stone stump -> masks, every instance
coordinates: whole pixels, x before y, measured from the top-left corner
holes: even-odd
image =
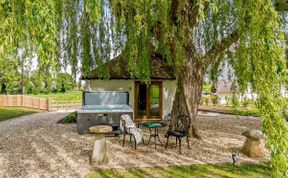
[[[264,157],[265,155],[265,150],[264,139],[267,137],[259,130],[251,130],[249,131],[243,132],[242,135],[246,137],[245,143],[244,144],[241,150],[241,152],[248,156],[252,158],[259,157]]]
[[[112,131],[112,127],[107,125],[98,125],[89,128],[89,133],[94,134],[96,134],[96,139],[93,147],[93,151],[91,159],[91,162],[92,166],[95,166],[103,164],[107,164],[109,160],[108,159],[107,147],[105,137],[105,133],[110,132]]]

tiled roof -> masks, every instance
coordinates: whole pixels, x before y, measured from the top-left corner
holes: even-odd
[[[176,79],[175,73],[173,67],[167,64],[161,57],[161,56],[154,53],[151,58],[152,58],[152,65],[151,63],[152,70],[151,79],[168,80],[172,80]],[[126,62],[121,55],[109,61],[110,79],[133,79],[131,78],[137,79],[137,77],[133,76],[131,76],[129,69],[127,66]],[[96,69],[92,71],[90,76],[82,76],[81,79],[91,80],[92,79],[101,79],[101,77],[97,76],[96,67]],[[119,65],[119,69],[117,71],[115,66]]]

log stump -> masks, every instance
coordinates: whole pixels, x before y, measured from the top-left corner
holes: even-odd
[[[107,164],[109,160],[108,159],[107,147],[105,137],[105,133],[110,132],[112,131],[112,127],[108,125],[98,125],[89,128],[89,133],[94,134],[96,134],[96,139],[93,147],[93,151],[91,159],[91,165],[94,166],[100,165],[103,164]]]
[[[265,152],[264,139],[267,137],[259,130],[251,130],[249,131],[243,132],[242,135],[246,137],[245,143],[244,144],[241,150],[241,152],[248,156],[252,158],[259,157],[263,157],[265,156]]]

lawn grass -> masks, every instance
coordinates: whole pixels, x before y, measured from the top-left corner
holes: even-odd
[[[43,98],[49,98],[55,101],[70,101],[77,102],[75,101],[82,102],[82,91],[69,91],[71,92],[57,93],[41,94],[32,94],[28,96],[31,96]]]
[[[259,112],[258,109],[251,109],[247,110],[243,109],[237,109],[237,110],[235,109],[231,111],[236,115],[247,116],[259,116]]]
[[[213,112],[215,112],[225,114],[237,115],[242,116],[259,116],[259,110],[257,108],[253,107],[239,107],[241,106],[235,107],[232,106],[218,105],[213,106],[209,105],[210,106],[201,105],[199,108],[200,111]]]
[[[0,121],[2,121],[18,117],[27,115],[35,113],[40,112],[39,110],[30,109],[21,107],[0,107]]]
[[[128,178],[141,177],[146,178],[154,177],[177,178],[175,177],[188,178],[199,177],[203,178],[207,177],[208,178],[219,178],[223,177],[230,178],[244,178],[242,177],[249,178],[259,178],[270,177],[271,168],[269,167],[268,163],[254,164],[243,164],[234,166],[228,163],[223,164],[211,165],[207,164],[203,165],[181,166],[162,167],[148,168],[143,168],[121,169],[117,169],[99,170],[92,173],[85,177],[92,178],[96,177],[111,178]]]

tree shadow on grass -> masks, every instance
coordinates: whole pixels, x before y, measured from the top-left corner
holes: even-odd
[[[161,177],[213,177],[232,177],[230,178],[237,177],[255,177],[260,177],[264,175],[268,177],[270,176],[270,172],[271,170],[268,164],[248,164],[238,165],[234,166],[230,164],[225,164],[209,165],[209,164],[193,166],[179,166],[165,167],[161,167],[153,168],[156,170],[157,174],[161,175]]]
[[[121,169],[116,169],[100,170],[96,172],[100,177],[107,178],[118,177],[116,178],[129,177],[141,177],[145,178],[160,177],[169,177],[173,178],[178,177],[188,178],[193,177],[211,177],[215,178],[220,177],[236,178],[241,177],[270,177],[271,168],[270,168],[268,163],[254,164],[249,164],[233,165],[226,163],[224,164],[219,164],[213,165],[209,164],[186,166],[175,166],[163,167],[143,168]]]
[[[219,164],[215,165],[215,168],[220,169],[224,171],[234,173],[232,174],[237,174],[243,176],[247,176],[260,175],[264,175],[268,177],[270,177],[271,170],[272,172],[270,165],[269,167],[269,163],[261,163],[259,164],[244,164],[233,166],[232,166],[228,164]]]
[[[151,175],[151,172],[148,170],[150,169],[146,169],[136,168],[134,169],[130,169],[129,172],[130,173],[137,177],[156,177],[153,175],[153,171]]]

